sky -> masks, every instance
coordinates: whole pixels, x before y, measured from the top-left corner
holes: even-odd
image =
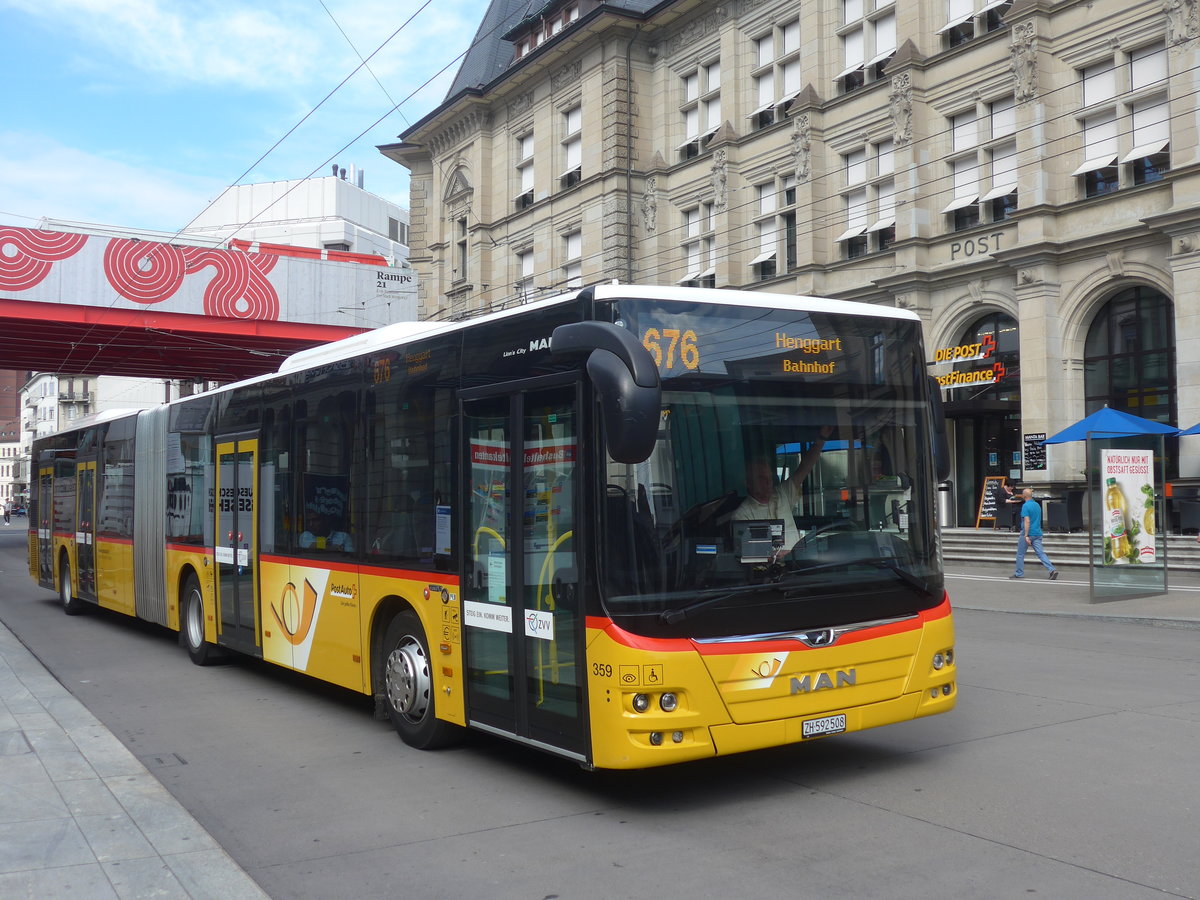
[[[38,227],[44,219],[174,232],[183,228],[228,186],[329,175],[333,164],[363,169],[365,189],[408,208],[407,170],[377,152],[441,102],[488,4],[483,0],[0,0],[0,129],[0,226]]]

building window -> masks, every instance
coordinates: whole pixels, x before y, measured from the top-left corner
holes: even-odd
[[[949,160],[951,183],[950,191],[951,199],[943,209],[949,231],[958,231],[973,227],[986,219],[992,222],[1005,221],[1017,208],[1018,190],[1015,106],[1012,97],[1004,97],[951,117],[948,124],[951,141]]]
[[[514,284],[514,289],[517,296],[523,300],[528,300],[534,290],[534,253],[531,249],[516,253],[516,265],[517,279]]]
[[[515,204],[518,210],[526,209],[534,203],[534,134],[530,132],[518,138],[516,149],[517,162],[516,169],[517,190]]]
[[[1083,148],[1083,160],[1073,173],[1080,181],[1083,196],[1090,198],[1118,191],[1123,184],[1139,185],[1161,180],[1170,169],[1170,118],[1165,86],[1168,75],[1168,60],[1164,43],[1155,43],[1096,63],[1080,70],[1083,111],[1079,117]]]
[[[836,240],[842,247],[842,258],[854,258],[870,252],[889,249],[895,239],[894,144],[890,139],[843,154],[842,161],[845,179],[843,198],[846,227]]]
[[[700,67],[682,77],[682,100],[680,111],[685,139],[677,148],[681,159],[689,159],[698,155],[707,145],[722,123],[720,89],[720,62],[716,61]]]
[[[1123,290],[1106,303],[1092,323],[1085,342],[1085,415],[1094,412],[1106,405],[1158,422],[1173,424],[1176,420],[1175,342],[1173,305],[1169,298],[1152,288],[1136,287]],[[1177,466],[1177,454],[1168,452],[1168,466]]]
[[[756,107],[749,115],[755,129],[766,127],[783,118],[802,88],[800,62],[800,22],[796,20],[776,27],[755,41],[755,64],[752,74],[756,96]]]
[[[468,220],[464,217],[456,220],[456,232],[457,236],[456,249],[456,266],[454,274],[454,281],[465,281],[468,276],[468,264],[469,260],[468,245]]]
[[[841,92],[846,93],[857,89],[868,83],[883,78],[884,70],[896,50],[896,24],[893,0],[842,0],[843,24],[839,30],[844,68],[836,77]]]
[[[582,239],[580,231],[574,231],[564,235],[563,240],[564,251],[563,284],[565,288],[577,288],[582,287]]]
[[[939,34],[943,35],[946,48],[952,48],[968,42],[977,36],[997,30],[1004,26],[1003,16],[1012,4],[1013,0],[947,0],[947,23],[939,29]]]
[[[569,188],[579,183],[581,178],[582,140],[581,132],[582,124],[582,112],[581,107],[577,106],[563,113],[563,138],[562,143],[565,168],[559,178],[560,183],[563,188]]]

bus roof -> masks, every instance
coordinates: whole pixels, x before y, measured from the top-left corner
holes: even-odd
[[[920,319],[912,311],[886,306],[808,296],[720,289],[684,288],[673,286],[648,286],[613,283],[586,288],[596,300],[636,299],[670,300],[717,305],[757,307],[912,320]],[[278,369],[279,374],[291,373],[408,343],[418,339],[473,327],[535,310],[559,305],[578,300],[583,291],[574,291],[469,319],[448,322],[440,321],[398,322],[340,340],[296,352],[285,359]]]

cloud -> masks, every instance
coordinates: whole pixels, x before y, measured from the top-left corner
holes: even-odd
[[[121,81],[150,74],[161,80],[160,87],[192,85],[220,86],[245,90],[291,93],[318,85],[335,86],[360,64],[359,54],[370,58],[370,67],[399,102],[466,47],[487,4],[486,0],[411,0],[409,5],[392,0],[323,1],[329,12],[318,4],[298,4],[289,0],[263,1],[241,5],[167,2],[163,0],[0,0],[0,8],[16,9],[62,35],[64,44],[75,47],[74,63],[94,79]],[[380,93],[368,71],[355,76],[352,90]],[[103,50],[106,58],[97,57],[94,50]]]
[[[0,203],[0,218],[9,224],[32,228],[41,217],[56,219],[171,231],[188,224],[180,216],[189,217],[201,209],[225,187],[214,179],[190,177],[174,171],[136,167],[58,143],[44,137],[0,131],[0,158],[21,161],[17,164],[0,167]]]

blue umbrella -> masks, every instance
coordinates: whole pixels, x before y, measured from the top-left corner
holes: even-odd
[[[1188,429],[1179,432],[1179,436],[1195,435],[1200,434],[1200,423]]]
[[[1176,427],[1136,416],[1106,406],[1045,440],[1046,444],[1082,441],[1092,438],[1126,437],[1135,435],[1150,434],[1176,435],[1180,433]]]

